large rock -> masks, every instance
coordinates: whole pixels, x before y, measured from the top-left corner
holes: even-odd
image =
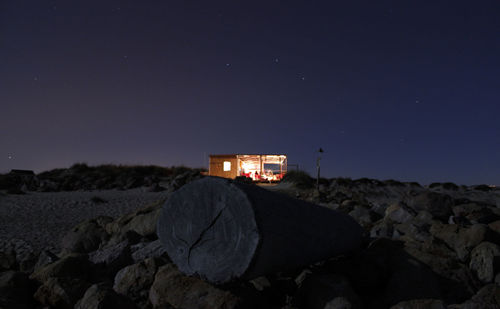
[[[38,289],[34,295],[34,298],[39,302],[44,305],[50,306],[54,308],[71,309],[82,296],[90,285],[88,282],[77,278],[56,278],[50,277]]]
[[[495,221],[500,219],[498,212],[495,208],[486,206],[487,205],[482,205],[475,203],[466,203],[468,204],[463,204],[453,207],[453,212],[455,216],[460,217],[464,217],[473,224],[480,223],[487,224]]]
[[[402,301],[423,298],[429,298],[440,299],[442,296],[438,278],[428,267],[417,260],[404,254],[392,257],[393,264],[390,277],[385,290],[385,298],[388,305],[392,305]]]
[[[49,250],[43,250],[39,255],[38,259],[34,267],[34,271],[36,271],[48,265],[53,263],[58,260],[59,260],[59,257],[57,256]]]
[[[120,269],[124,267],[133,263],[130,250],[130,245],[128,241],[124,241],[115,245],[110,245],[93,252],[89,253],[89,261],[95,264],[100,265],[105,267],[107,273],[113,275]]]
[[[87,260],[87,255],[77,254],[70,254],[51,264],[49,264],[37,270],[31,274],[30,278],[35,280],[41,283],[45,282],[48,278],[53,277],[68,277],[85,279],[89,277],[91,270],[92,264]]]
[[[36,285],[28,277],[28,275],[22,272],[12,271],[7,271],[0,274],[0,308],[34,308],[34,301],[32,297],[33,294],[36,289]]]
[[[83,297],[78,302],[74,307],[76,309],[137,309],[136,305],[129,299],[122,295],[117,294],[113,289],[106,284],[95,284],[88,288]]]
[[[370,237],[375,238],[387,238],[391,239],[393,236],[394,229],[394,225],[392,221],[383,219],[384,220],[380,220],[371,228],[370,233]]]
[[[149,293],[149,299],[154,308],[164,308],[170,305],[176,308],[220,309],[228,309],[237,308],[240,299],[229,292],[221,290],[199,279],[192,277],[188,277],[184,275],[172,264],[168,264],[159,268],[152,286]]]
[[[461,304],[452,305],[448,306],[448,309],[496,309],[500,308],[500,286],[493,284],[489,284],[480,289],[471,299]]]
[[[32,246],[27,242],[21,239],[14,238],[7,241],[0,241],[0,270],[11,270],[32,271],[33,267],[36,262],[36,255]]]
[[[430,229],[430,233],[435,237],[445,242],[449,246],[455,250],[458,258],[462,261],[467,261],[471,250],[480,243],[488,239],[489,235],[489,230],[487,226],[482,224],[477,224],[473,225],[468,228],[462,228],[454,224],[448,224],[434,223]]]
[[[386,209],[385,214],[385,218],[387,218],[393,221],[394,222],[400,223],[404,223],[412,219],[413,219],[413,217],[417,215],[417,212],[405,204],[400,202],[400,203],[393,204]]]
[[[443,222],[447,222],[449,218],[452,213],[453,200],[450,196],[434,192],[429,191],[418,194],[417,196],[413,197],[407,199],[406,204],[411,208],[417,211],[426,210],[432,214],[434,218],[441,220]]]
[[[155,275],[159,267],[165,263],[162,259],[154,258],[149,258],[137,263],[126,267],[120,270],[115,276],[113,289],[118,293],[126,296],[133,300],[137,304],[144,304],[148,302],[148,296],[149,290],[154,281]]]
[[[485,283],[489,283],[492,282],[495,276],[495,271],[498,271],[498,265],[500,261],[500,248],[498,245],[488,242],[483,242],[472,250],[469,266],[476,274],[479,280]]]
[[[362,226],[366,228],[370,228],[373,224],[373,222],[379,219],[380,217],[378,214],[372,211],[368,208],[360,205],[358,205],[354,207],[354,209],[348,214],[352,217]]]
[[[302,283],[298,293],[299,300],[301,307],[310,309],[345,308],[361,308],[361,301],[351,287],[347,279],[341,276],[333,274],[314,274],[307,277]]]
[[[81,223],[68,232],[62,239],[61,246],[64,252],[87,253],[96,250],[102,242],[106,241],[109,237],[109,236],[105,229],[105,225],[112,221],[111,217],[98,217],[98,218],[85,221]]]
[[[500,237],[500,220],[498,220],[493,222],[492,222],[488,224],[488,225],[492,232],[494,232],[496,238]]]
[[[432,241],[423,243],[414,241],[412,242],[406,242],[404,250],[411,256],[429,267],[434,273],[438,275],[443,299],[447,301],[458,302],[464,301],[474,293],[477,287],[477,281],[472,273],[467,266],[457,261],[455,253],[441,242],[436,242]]]
[[[132,231],[142,236],[148,237],[149,236],[156,236],[156,226],[162,206],[165,200],[160,200],[156,202],[132,213],[125,215],[106,225],[106,230],[109,234],[116,235],[124,234],[129,231]]]
[[[142,242],[135,245],[131,246],[132,255],[132,259],[133,259],[135,263],[139,262],[147,258],[159,257],[166,256],[166,251],[160,240],[156,240],[152,242]]]

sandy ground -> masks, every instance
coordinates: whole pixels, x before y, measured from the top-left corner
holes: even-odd
[[[23,195],[12,195],[0,196],[0,242],[13,238],[22,239],[31,244],[36,251],[47,248],[57,251],[61,240],[67,231],[82,221],[100,216],[109,216],[115,218],[135,210],[160,199],[167,197],[168,192],[145,192],[142,188],[124,191],[112,190],[102,191],[41,193],[34,192]],[[98,197],[108,202],[105,203],[92,203],[92,197]]]

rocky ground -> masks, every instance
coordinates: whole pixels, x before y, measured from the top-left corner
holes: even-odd
[[[486,186],[467,187],[450,184],[434,184],[426,188],[414,183],[401,183],[393,181],[334,179],[322,180],[319,192],[311,187],[310,179],[291,178],[272,189],[349,214],[366,229],[367,245],[351,256],[339,256],[289,272],[271,274],[248,281],[237,280],[225,286],[214,286],[198,278],[183,275],[170,260],[157,239],[155,227],[163,199],[115,219],[103,216],[84,221],[73,228],[62,237],[59,252],[44,250],[38,252],[32,249],[29,243],[14,241],[4,243],[0,255],[0,308],[296,308],[492,308],[500,308],[500,191]],[[200,176],[184,177],[185,183]]]

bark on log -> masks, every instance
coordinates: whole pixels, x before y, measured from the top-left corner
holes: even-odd
[[[356,250],[361,246],[363,229],[348,215],[255,186],[230,181],[222,178],[207,177],[200,180],[187,184],[173,194],[164,204],[157,224],[157,233],[169,256],[181,271],[189,275],[197,275],[213,283],[219,284],[228,282],[235,278],[251,279],[265,274],[292,269]]]

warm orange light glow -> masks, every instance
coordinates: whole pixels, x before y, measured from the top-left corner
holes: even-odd
[[[251,178],[255,181],[261,181],[259,180],[270,181],[279,181],[283,176],[286,172],[286,155],[238,155],[239,167],[238,176],[245,176]]]

